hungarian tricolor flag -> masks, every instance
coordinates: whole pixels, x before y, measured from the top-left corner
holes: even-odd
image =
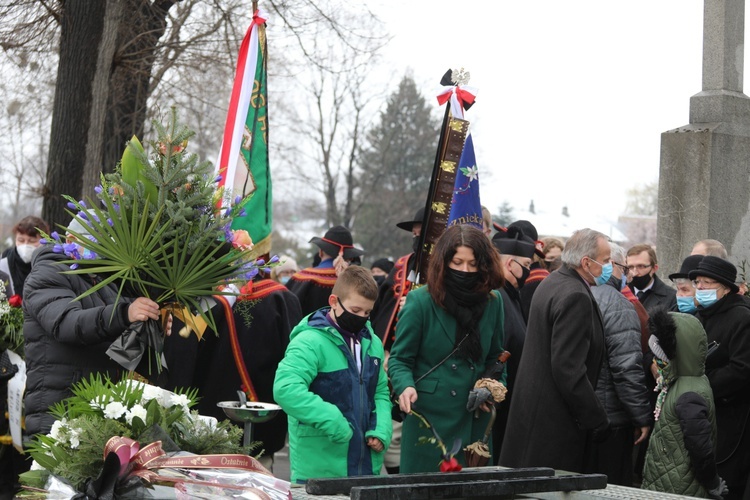
[[[259,256],[270,252],[272,221],[272,189],[268,154],[267,83],[267,49],[265,27],[266,15],[258,9],[253,16],[253,21],[244,38],[240,48],[235,78],[228,111],[222,144],[217,163],[217,171],[221,178],[218,184],[224,188],[224,199],[222,203],[232,202],[239,197],[243,202],[246,213],[245,217],[235,217],[231,228],[248,230],[254,244],[254,255]]]

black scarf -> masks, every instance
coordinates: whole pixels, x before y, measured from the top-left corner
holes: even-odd
[[[482,317],[488,301],[488,294],[484,292],[476,292],[476,283],[479,277],[478,273],[466,273],[448,268],[445,274],[445,286],[446,290],[444,305],[447,312],[456,319],[456,328],[455,347],[459,347],[459,354],[478,363],[483,358],[478,324]]]
[[[14,246],[8,254],[8,264],[13,284],[14,293],[23,297],[23,289],[25,280],[31,270],[31,263],[27,263],[22,260],[18,254]]]

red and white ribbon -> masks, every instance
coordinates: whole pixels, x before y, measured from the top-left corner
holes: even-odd
[[[267,16],[263,11],[257,10],[242,42],[239,53],[234,83],[229,105],[222,144],[216,165],[217,174],[222,177],[218,185],[224,187],[226,192],[231,192],[236,170],[238,163],[245,125],[248,115],[258,61],[259,43],[259,27],[266,22]]]
[[[449,101],[451,106],[451,112],[454,117],[463,119],[466,105],[471,105],[475,100],[477,89],[470,86],[442,86],[437,96],[439,104],[442,105]]]

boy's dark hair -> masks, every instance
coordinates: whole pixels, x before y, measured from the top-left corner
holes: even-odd
[[[13,233],[15,234],[19,233],[31,237],[35,237],[40,236],[39,229],[49,234],[49,227],[43,219],[35,216],[27,216],[19,221],[13,228]]]
[[[369,300],[375,301],[378,296],[378,290],[377,285],[369,270],[360,266],[352,265],[344,270],[337,278],[331,293],[342,300],[347,299],[353,292]]]

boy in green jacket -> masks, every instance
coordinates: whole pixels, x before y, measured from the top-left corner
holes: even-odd
[[[383,367],[384,354],[382,344],[374,334],[368,319],[377,296],[377,286],[368,269],[351,265],[339,275],[329,298],[330,307],[322,308],[306,317],[291,332],[289,345],[276,373],[274,384],[274,398],[288,415],[291,481],[300,484],[311,478],[338,477],[379,474],[392,433],[391,410],[387,380]]]

